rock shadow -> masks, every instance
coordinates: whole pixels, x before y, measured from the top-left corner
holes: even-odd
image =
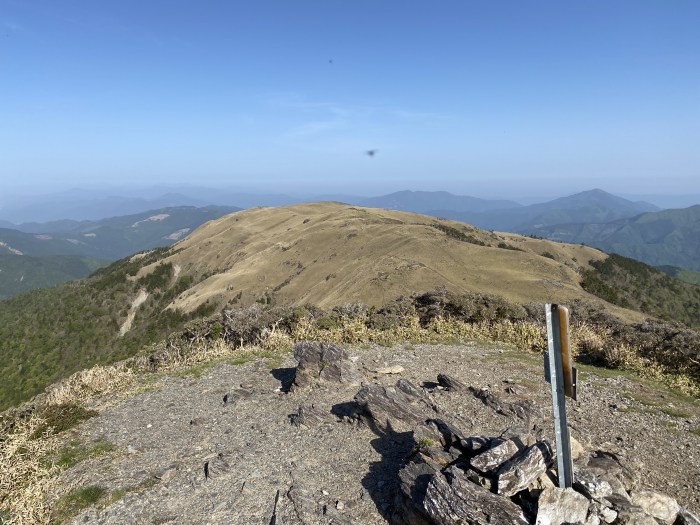
[[[370,418],[362,419],[377,436],[370,444],[380,454],[381,459],[371,464],[368,472],[363,478],[361,482],[366,492],[372,499],[380,513],[391,522],[400,483],[399,472],[405,466],[412,455],[415,444],[413,431],[401,432],[395,432],[389,424],[386,429],[382,429]]]
[[[280,381],[281,385],[281,391],[287,393],[289,392],[294,381],[296,372],[296,368],[292,367],[293,368],[277,368],[270,371],[271,375],[276,379]]]

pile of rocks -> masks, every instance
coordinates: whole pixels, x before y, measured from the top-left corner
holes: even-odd
[[[580,452],[574,464],[574,487],[565,489],[556,487],[556,462],[551,444],[542,437],[542,410],[527,399],[516,403],[505,402],[489,391],[468,386],[449,376],[441,375],[437,378],[441,389],[470,393],[494,410],[518,421],[517,425],[510,427],[497,436],[466,436],[442,416],[442,412],[425,389],[403,379],[388,387],[373,383],[364,384],[355,397],[354,417],[365,422],[381,437],[389,439],[412,439],[413,451],[398,474],[397,492],[391,518],[394,523],[413,525],[559,524],[700,525],[699,519],[669,496],[638,489],[634,474],[617,455],[606,451]],[[335,345],[305,342],[295,347],[295,356],[300,364],[294,384],[297,389],[311,387],[316,381],[354,383],[361,377],[354,369],[345,352]],[[291,418],[294,424],[313,424],[314,419],[324,419],[309,407],[301,405],[298,415]]]

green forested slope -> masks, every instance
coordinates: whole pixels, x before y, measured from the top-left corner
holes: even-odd
[[[700,204],[684,209],[674,209],[642,214],[632,218],[618,220],[611,222],[596,222],[561,224],[536,228],[528,232],[551,239],[565,242],[582,243],[639,260],[654,266],[670,265],[700,271]]]
[[[82,278],[109,262],[88,257],[61,255],[38,257],[0,254],[0,300],[37,288],[53,286],[70,280]]]
[[[641,311],[647,314],[664,320],[675,321],[690,327],[700,328],[700,286],[690,284],[669,276],[663,272],[644,263],[616,254],[612,254],[603,261],[591,261],[592,270],[585,272],[582,284],[583,288],[609,302],[623,307]]]
[[[174,281],[172,266],[166,265],[146,278],[136,281],[133,277],[141,266],[157,260],[166,249],[159,249],[134,262],[124,259],[98,271],[88,279],[67,283],[51,288],[36,290],[0,302],[0,376],[4,378],[0,385],[0,410],[40,392],[50,383],[73,372],[95,364],[111,362],[133,354],[144,345],[159,340],[185,321],[186,317],[175,311],[163,309],[174,296],[192,283],[187,276]],[[140,306],[132,327],[123,337],[119,337],[119,328],[127,317],[132,302],[142,287],[151,293],[145,303]],[[200,309],[194,316],[207,312]]]

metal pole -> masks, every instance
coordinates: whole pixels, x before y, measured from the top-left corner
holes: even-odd
[[[548,354],[545,358],[548,364],[552,395],[556,439],[557,467],[559,484],[560,488],[568,488],[572,486],[573,478],[573,469],[571,455],[570,437],[566,414],[566,406],[564,384],[564,375],[561,348],[561,327],[559,311],[559,306],[555,304],[546,304],[546,311],[548,338]]]

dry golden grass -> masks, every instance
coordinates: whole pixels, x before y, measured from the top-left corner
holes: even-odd
[[[56,477],[60,469],[54,465],[46,465],[43,460],[49,453],[57,450],[59,441],[56,436],[45,436],[39,439],[33,437],[36,431],[46,423],[39,416],[33,415],[26,419],[18,420],[12,433],[0,436],[0,507],[7,514],[1,523],[9,525],[33,525],[48,524],[50,520],[50,510],[46,496],[57,489]]]
[[[191,311],[206,301],[222,307],[230,301],[242,306],[250,305],[266,296],[273,296],[277,305],[315,304],[325,308],[350,302],[379,306],[400,295],[443,287],[455,292],[469,291],[499,295],[515,303],[556,300],[563,303],[578,298],[597,300],[579,287],[579,270],[591,259],[597,260],[606,256],[600,251],[578,245],[568,245],[481,230],[462,223],[411,213],[351,206],[338,203],[312,203],[274,208],[257,208],[238,212],[205,224],[175,246],[175,252],[163,260],[182,268],[182,274],[193,276],[195,284],[174,300],[170,307]],[[468,242],[435,227],[435,224],[486,246]],[[153,270],[159,261],[141,270],[140,276]],[[503,242],[523,251],[497,248]],[[556,260],[541,256],[545,252],[554,253]]]
[[[50,406],[64,405],[71,403],[81,403],[99,396],[116,392],[123,392],[135,381],[135,375],[132,369],[128,367],[125,361],[108,366],[98,366],[75,373],[68,378],[48,388],[46,395],[46,404]]]

